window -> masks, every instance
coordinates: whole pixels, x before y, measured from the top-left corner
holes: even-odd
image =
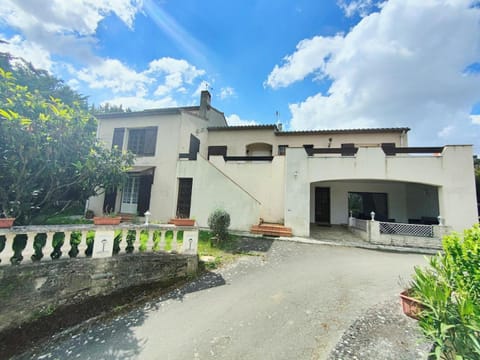
[[[149,128],[133,129],[129,129],[128,136],[128,150],[139,156],[154,156],[155,152],[157,133],[157,127],[147,127]]]
[[[371,219],[370,214],[373,210],[375,213],[375,219],[382,221],[388,221],[388,202],[386,193],[360,192],[348,192],[348,205],[349,209],[354,217],[362,219]]]
[[[286,148],[289,146],[287,145],[278,145],[278,155],[285,155],[286,153]]]

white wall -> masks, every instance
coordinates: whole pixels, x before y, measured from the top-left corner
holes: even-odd
[[[227,145],[228,156],[244,156],[247,145],[254,143],[264,143],[272,145],[273,155],[278,155],[278,145],[287,145],[290,147],[303,147],[304,144],[312,144],[316,147],[339,147],[344,143],[353,143],[358,145],[371,146],[377,146],[382,143],[394,143],[398,146],[405,146],[406,139],[406,135],[402,136],[400,132],[372,133],[347,133],[331,134],[327,133],[323,134],[299,134],[283,132],[279,132],[275,133],[273,129],[260,129],[251,129],[210,131],[208,134],[208,144],[211,146],[218,146]],[[328,141],[331,137],[332,141]]]
[[[292,227],[294,233],[300,235],[309,234],[307,224],[310,219],[310,183],[322,181],[347,180],[383,180],[419,183],[432,185],[438,188],[439,206],[440,214],[444,219],[445,225],[450,226],[457,231],[461,231],[477,222],[477,215],[471,146],[447,146],[440,156],[386,156],[381,148],[360,148],[355,156],[341,157],[307,157],[303,148],[287,148],[285,175],[286,190],[285,201],[285,223]],[[296,176],[292,176],[294,172],[298,172]]]
[[[212,211],[218,208],[223,208],[230,214],[231,220],[231,224],[230,228],[235,230],[245,230],[249,229],[251,225],[258,223],[260,212],[260,203],[250,194],[226,176],[213,165],[201,156],[198,156],[197,161],[179,160],[176,173],[178,178],[182,177],[193,178],[192,199],[190,217],[195,218],[198,224],[203,227],[208,227],[208,217]]]
[[[210,161],[221,171],[247,191],[256,199],[260,202],[260,216],[266,222],[279,223],[283,223],[284,219],[284,156],[275,156],[271,162],[237,162],[231,161],[225,162],[222,156],[211,156]],[[259,223],[257,219],[254,223]]]
[[[166,115],[158,115],[131,117],[122,117],[111,119],[102,119],[99,124],[98,135],[99,139],[104,143],[107,148],[111,148],[114,128],[141,128],[151,126],[158,126],[155,156],[136,157],[134,166],[150,166],[155,167],[154,181],[152,185],[151,194],[150,211],[152,214],[152,221],[167,222],[175,213],[176,203],[175,190],[177,185],[175,175],[179,149],[181,118],[180,114],[170,114]],[[103,205],[104,195],[89,199],[89,208],[93,210],[96,214],[101,214]],[[128,135],[126,130],[123,146],[124,150],[127,150],[128,139]],[[116,209],[119,212],[120,198],[120,191],[117,196]]]

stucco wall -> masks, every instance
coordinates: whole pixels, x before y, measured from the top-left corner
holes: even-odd
[[[208,217],[212,211],[218,208],[224,209],[230,214],[231,220],[230,229],[244,230],[249,229],[251,225],[257,223],[260,215],[260,202],[238,184],[223,173],[211,163],[201,156],[198,156],[197,161],[179,160],[177,170],[177,177],[193,178],[191,206],[190,217],[195,218],[199,226],[204,227],[208,226]]]
[[[275,156],[272,162],[237,162],[233,161],[225,162],[222,156],[213,156],[209,159],[217,168],[241,186],[260,202],[260,216],[266,222],[283,223],[284,217],[284,156]]]
[[[300,148],[291,148],[287,149],[285,186],[287,190],[285,198],[285,221],[297,235],[309,235],[308,225],[310,218],[310,184],[319,181],[346,180],[383,180],[429,184],[438,187],[439,206],[440,214],[445,220],[444,224],[459,232],[477,222],[477,212],[475,201],[475,192],[471,146],[447,146],[440,156],[386,156],[381,148],[360,148],[355,156],[347,157],[308,157],[304,150]]]
[[[377,145],[383,143],[394,143],[398,146],[406,146],[406,135],[404,140],[401,140],[402,136],[401,133],[356,133],[346,134],[342,133],[336,134],[294,134],[282,135],[282,133],[277,134],[271,129],[232,130],[210,131],[208,134],[208,144],[211,146],[218,146],[227,145],[227,155],[232,156],[245,156],[246,146],[253,143],[265,143],[273,145],[273,155],[278,155],[278,145],[287,145],[290,147],[303,147],[304,144],[312,144],[316,147],[334,147],[339,147],[344,143],[354,143],[358,145]],[[330,144],[329,138],[333,139]]]

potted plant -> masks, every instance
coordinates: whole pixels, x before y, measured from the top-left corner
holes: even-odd
[[[0,228],[11,228],[16,218],[12,217],[8,217],[6,212],[4,210],[1,214],[0,212]]]
[[[170,219],[169,224],[172,224],[178,226],[194,226],[195,224],[195,219],[191,219],[187,218],[177,217],[178,218],[174,218]]]
[[[410,288],[400,293],[401,303],[404,314],[418,321],[420,312],[423,310],[423,306],[421,302],[412,296]]]
[[[95,225],[116,225],[120,224],[122,218],[117,213],[113,212],[109,213],[106,213],[105,212],[103,216],[95,216],[93,217],[93,221]]]

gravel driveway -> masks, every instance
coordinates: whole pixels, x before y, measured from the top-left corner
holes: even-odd
[[[422,255],[389,253],[350,248],[276,241],[268,243],[269,247],[261,256],[245,256],[235,263],[216,272],[208,273],[188,285],[118,317],[97,322],[56,339],[18,358],[59,359],[73,358],[88,359],[325,359],[347,358],[357,358],[347,352],[349,346],[337,346],[346,339],[348,344],[348,331],[355,333],[357,319],[370,315],[377,304],[381,304],[384,313],[398,312],[399,302],[393,301],[401,290],[399,279],[408,280],[415,264],[424,264]],[[418,353],[415,342],[417,337],[416,328],[410,324],[412,330],[395,332],[395,338],[405,336],[402,346]],[[351,351],[361,351],[353,346]]]

